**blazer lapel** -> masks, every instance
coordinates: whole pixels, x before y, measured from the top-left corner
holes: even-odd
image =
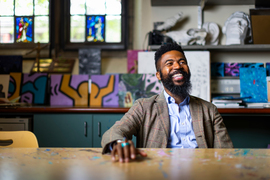
[[[168,140],[169,136],[170,125],[169,116],[168,108],[164,95],[163,90],[158,97],[156,101],[157,103],[156,102],[157,107],[157,111],[158,111],[162,126],[163,127],[166,134],[166,140]]]
[[[196,99],[193,98],[195,97],[190,96],[190,104],[189,102],[190,111],[192,119],[192,123],[194,132],[196,137],[197,145],[198,143],[199,148],[206,148],[208,147],[206,142],[204,133],[203,118],[203,114],[202,107],[197,103]]]

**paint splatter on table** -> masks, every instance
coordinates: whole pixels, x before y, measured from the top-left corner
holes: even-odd
[[[148,154],[147,158],[139,157],[135,160],[128,163],[120,163],[111,161],[110,155],[101,155],[101,148],[7,148],[0,148],[0,179],[30,179],[37,179],[41,180],[54,179],[135,179],[212,179],[259,179],[270,180],[270,149],[144,149]]]

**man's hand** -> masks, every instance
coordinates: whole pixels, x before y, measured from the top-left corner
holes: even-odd
[[[114,156],[118,155],[118,158],[119,162],[123,163],[124,162],[128,162],[132,159],[136,159],[136,155],[138,154],[144,157],[145,157],[148,155],[143,151],[135,148],[133,142],[130,140],[127,141],[126,138],[124,141],[118,142],[114,145],[111,153],[112,161],[117,161],[116,157]]]

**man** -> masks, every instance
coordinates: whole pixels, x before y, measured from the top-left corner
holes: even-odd
[[[156,76],[163,84],[164,90],[161,94],[153,96],[149,98],[138,99],[121,120],[116,122],[108,131],[104,133],[102,140],[103,153],[111,152],[112,160],[116,161],[116,153],[120,162],[128,162],[132,159],[135,159],[137,154],[143,156],[147,156],[145,152],[135,148],[131,140],[134,134],[137,138],[137,147],[140,148],[226,148],[232,148],[233,145],[225,127],[223,120],[216,107],[211,103],[196,97],[189,95],[191,88],[190,78],[191,74],[189,69],[187,60],[181,47],[177,43],[161,46],[155,53]]]

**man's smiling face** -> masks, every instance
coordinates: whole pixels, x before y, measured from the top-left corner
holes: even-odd
[[[189,68],[187,64],[187,61],[184,55],[180,52],[176,50],[172,50],[167,52],[162,55],[158,63],[158,69],[159,69],[156,74],[157,78],[163,82],[164,88],[171,92],[173,94],[178,95],[182,97],[186,97],[188,95],[191,88],[190,77],[190,72]]]

